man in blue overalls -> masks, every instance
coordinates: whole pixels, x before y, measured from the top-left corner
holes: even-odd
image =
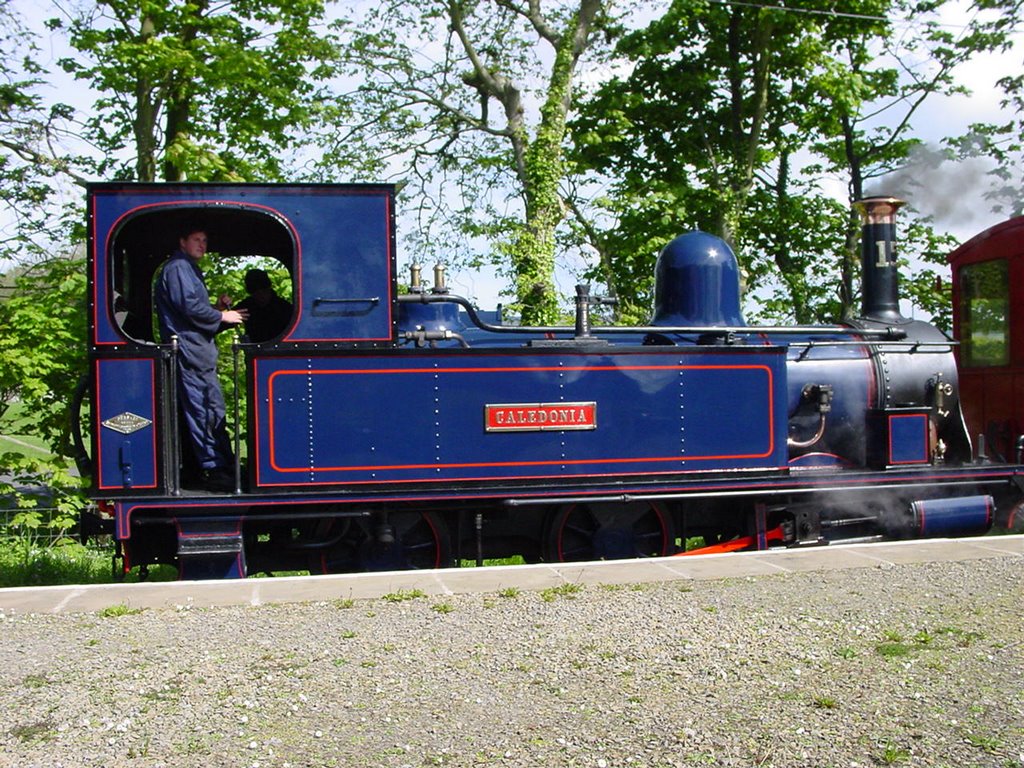
[[[204,487],[210,491],[227,492],[234,490],[233,456],[226,428],[226,407],[217,376],[218,351],[214,339],[219,330],[244,322],[248,312],[230,309],[230,297],[222,295],[216,305],[212,305],[198,262],[207,252],[207,234],[200,226],[193,226],[183,230],[178,249],[164,265],[156,287],[156,306],[162,342],[169,343],[173,335],[178,337],[178,393],[180,406],[196,458],[202,472]]]

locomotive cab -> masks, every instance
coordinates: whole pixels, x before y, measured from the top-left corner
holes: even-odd
[[[247,361],[269,349],[281,351],[325,343],[346,346],[390,344],[393,338],[393,240],[391,214],[394,191],[391,187],[286,187],[255,185],[176,185],[171,192],[165,185],[99,184],[89,187],[90,380],[93,402],[92,425],[93,491],[104,496],[180,493],[180,468],[190,458],[179,433],[174,381],[177,348],[160,340],[154,310],[154,286],[164,262],[176,250],[184,227],[195,226],[206,231],[211,251],[202,264],[212,296],[226,289],[240,299],[241,277],[247,267],[261,267],[277,276],[281,294],[293,304],[292,318],[276,339],[254,345],[244,336],[236,336]],[[245,368],[228,399],[244,402]],[[243,412],[235,429],[251,433]],[[222,358],[233,334],[222,334]]]

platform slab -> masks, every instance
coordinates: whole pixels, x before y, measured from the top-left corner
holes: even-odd
[[[429,596],[497,592],[511,587],[522,591],[538,591],[571,583],[586,585],[653,583],[677,580],[707,580],[742,577],[751,578],[792,572],[829,571],[947,561],[962,561],[995,558],[1019,558],[1024,564],[1024,535],[840,545],[803,549],[601,562],[448,569],[432,571],[399,571],[323,576],[284,577],[237,580],[10,588],[0,590],[0,613],[89,613],[120,605],[135,608],[166,609],[329,601],[344,599],[375,599],[403,591],[418,590]]]

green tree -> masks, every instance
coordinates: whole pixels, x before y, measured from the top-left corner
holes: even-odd
[[[10,402],[33,415],[25,430],[46,440],[56,454],[69,455],[66,410],[79,374],[86,369],[84,262],[57,255],[72,253],[84,242],[84,209],[80,186],[92,178],[180,179],[278,178],[290,172],[288,151],[299,151],[305,128],[317,120],[327,78],[335,72],[336,40],[320,26],[324,12],[323,0],[238,0],[230,3],[104,0],[74,4],[54,3],[62,19],[49,22],[54,35],[66,35],[76,53],[60,65],[91,88],[96,100],[86,118],[64,103],[49,104],[41,94],[58,80],[39,66],[36,42],[10,5],[0,8],[0,185],[6,216],[2,255],[15,264],[8,270],[15,278],[0,309],[0,422],[8,434],[24,425],[11,425]],[[2,459],[6,468],[28,467],[23,457],[9,454]],[[59,470],[63,460],[57,457],[48,469]]]
[[[760,305],[752,314],[800,322],[847,317],[854,313],[860,225],[855,213],[827,197],[817,181],[825,175],[847,179],[849,200],[861,198],[871,182],[904,166],[919,143],[913,132],[913,120],[925,99],[959,90],[953,77],[956,67],[977,53],[1005,43],[1008,27],[977,19],[955,34],[934,20],[941,3],[904,3],[900,0],[850,0],[826,13],[809,4],[788,4],[786,9],[674,2],[665,17],[622,39],[616,51],[631,65],[630,74],[607,83],[586,103],[575,125],[579,166],[614,180],[597,206],[573,205],[582,220],[577,229],[601,254],[599,274],[629,306],[644,306],[650,285],[637,278],[649,273],[657,249],[684,226],[696,226],[720,235],[737,248],[750,296]],[[936,259],[944,243],[923,221],[915,221],[902,248],[906,255]],[[911,293],[926,301],[933,276],[922,271]],[[892,17],[906,18],[912,34],[893,35]]]
[[[913,34],[893,36],[890,22],[879,19],[864,25],[842,24],[830,65],[815,76],[812,86],[817,95],[807,115],[818,137],[812,148],[824,162],[809,169],[815,172],[842,174],[846,178],[850,201],[858,200],[870,193],[891,191],[891,175],[911,165],[924,146],[914,133],[914,119],[925,102],[940,96],[968,92],[955,78],[958,67],[979,53],[1006,47],[1017,22],[1011,17],[988,18],[972,15],[962,27],[952,28],[935,19],[935,13],[945,2],[883,1],[875,13],[905,18]],[[903,256],[924,264],[943,265],[952,240],[932,231],[930,221],[914,217],[912,206],[904,217],[908,223],[901,245]],[[845,230],[846,245],[841,254],[839,280],[840,304],[838,316],[848,318],[856,312],[860,220],[851,207]],[[930,267],[916,271],[907,288],[923,308],[936,310],[948,302],[948,294],[933,295],[938,273]],[[978,0],[970,6],[973,14],[988,9],[989,0]]]
[[[1007,112],[1007,120],[997,123],[974,123],[966,136],[952,138],[947,142],[960,158],[987,157],[994,161],[995,167],[990,171],[993,181],[991,188],[985,193],[993,211],[1011,217],[1024,215],[1024,75],[1003,77],[998,83],[1005,95],[1001,105]]]
[[[80,373],[85,370],[85,337],[86,315],[84,260],[64,257],[38,263],[23,271],[16,279],[14,294],[0,305],[0,325],[4,330],[0,337],[0,433],[7,435],[30,434],[45,439],[53,455],[50,461],[33,460],[18,451],[0,455],[0,469],[16,483],[31,488],[45,486],[51,490],[45,504],[56,506],[60,512],[49,523],[62,531],[73,522],[71,513],[79,504],[77,481],[68,475],[65,457],[73,455],[68,426],[68,406]],[[41,500],[34,491],[22,492],[6,481],[0,482],[0,496],[14,496],[23,510],[23,524],[33,528],[42,524],[43,517],[32,510]]]
[[[993,184],[985,196],[991,202],[992,210],[1010,217],[1024,215],[1024,75],[1017,74],[1004,76],[997,83],[1004,95],[1001,105],[1005,112],[1005,119],[995,123],[974,123],[965,136],[949,138],[947,145],[961,158],[988,157],[996,163],[991,172]],[[978,5],[996,14],[991,24],[994,39],[991,48],[1005,53],[1012,49],[1013,33],[1019,33],[1024,13],[1024,0],[988,0]]]
[[[64,28],[77,55],[63,59],[60,65],[99,94],[92,117],[86,122],[86,135],[103,154],[96,168],[101,175],[140,180],[205,180],[280,179],[284,173],[281,152],[301,143],[303,132],[317,117],[326,81],[335,74],[336,40],[318,27],[325,14],[324,0],[237,0],[230,2],[155,0],[141,4],[135,0],[102,0],[68,16],[70,20],[52,19],[51,28]]]
[[[61,193],[78,194],[78,186],[85,182],[82,159],[66,148],[77,128],[70,108],[60,103],[46,103],[42,96],[47,74],[37,62],[40,55],[35,39],[11,6],[3,5],[0,9],[0,191],[0,262],[26,263],[47,257],[54,249],[55,243],[64,242],[72,228],[72,219],[81,220],[61,198]]]
[[[13,295],[0,305],[0,324],[5,330],[0,336],[0,420],[6,416],[11,402],[18,399],[31,415],[37,434],[48,440],[55,451],[63,447],[66,436],[66,406],[74,387],[75,373],[85,369],[86,352],[84,342],[86,325],[85,270],[84,259],[55,258],[33,265],[16,278]]]
[[[574,125],[577,161],[581,169],[593,170],[613,180],[608,194],[598,201],[599,216],[616,223],[603,231],[584,225],[584,233],[601,256],[601,276],[630,314],[639,313],[651,294],[649,276],[657,250],[685,227],[697,227],[719,235],[737,250],[746,250],[748,238],[764,246],[764,219],[778,221],[779,232],[788,230],[790,222],[778,217],[782,211],[798,211],[805,220],[811,207],[794,201],[815,191],[806,182],[798,192],[790,170],[793,155],[808,138],[800,116],[808,96],[806,85],[828,48],[828,28],[822,17],[786,9],[677,0],[660,19],[620,40],[615,53],[630,63],[629,74],[604,83],[584,105]],[[800,280],[799,246],[770,248],[793,282]],[[749,288],[759,287],[767,273],[765,265],[748,258],[743,263]],[[749,228],[751,203],[757,202],[758,233]],[[583,204],[577,208],[583,221],[588,215]],[[800,308],[797,319],[808,319]]]
[[[555,235],[566,214],[562,188],[567,173],[563,157],[567,119],[582,61],[593,46],[596,32],[607,27],[606,0],[575,0],[565,3],[506,0],[432,0],[423,3],[385,2],[371,9],[351,34],[347,54],[351,73],[361,84],[341,104],[353,113],[354,131],[332,138],[328,161],[361,162],[365,173],[401,173],[414,183],[421,223],[428,232],[438,219],[468,236],[488,237],[497,244],[493,258],[512,279],[524,323],[546,323],[556,318],[559,298],[554,283]],[[440,245],[428,236],[417,244],[423,252],[442,247],[450,260],[450,236]],[[512,190],[513,206],[502,198],[502,190]]]

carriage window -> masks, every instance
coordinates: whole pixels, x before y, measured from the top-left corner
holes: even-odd
[[[997,260],[964,266],[960,271],[961,289],[960,323],[962,339],[961,358],[966,367],[977,367],[1007,365],[1009,361],[1009,293],[1008,264],[1006,260]]]

